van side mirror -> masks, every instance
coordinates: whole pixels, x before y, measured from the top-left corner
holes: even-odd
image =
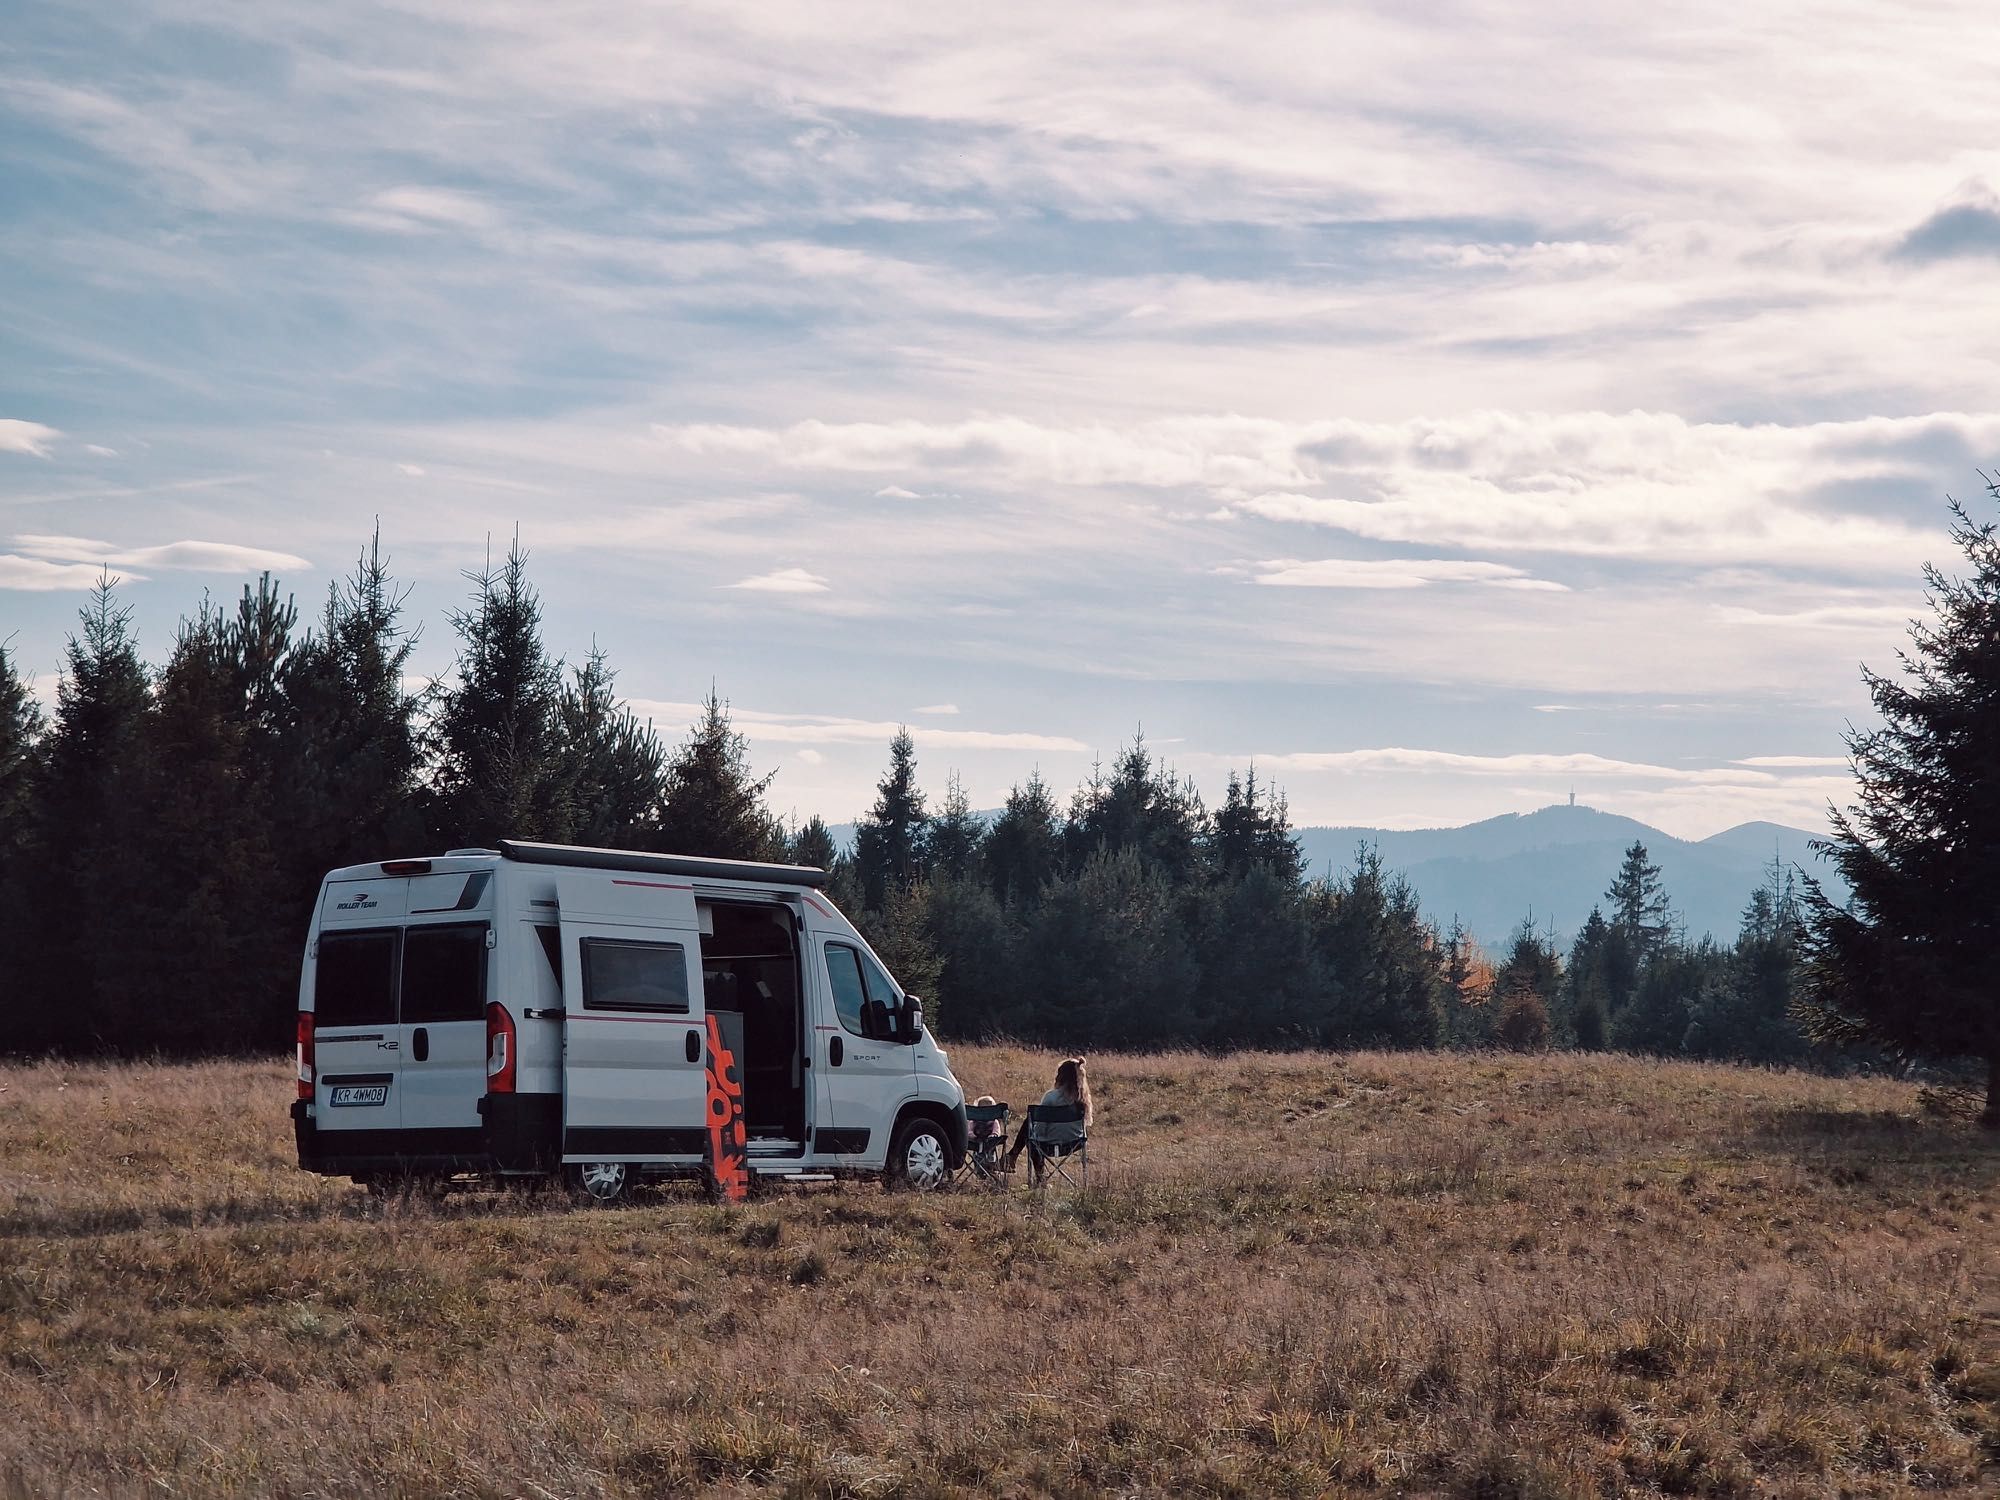
[[[914,995],[906,995],[904,1000],[903,1015],[903,1033],[899,1040],[906,1044],[915,1044],[923,1039],[923,1007],[920,998]]]

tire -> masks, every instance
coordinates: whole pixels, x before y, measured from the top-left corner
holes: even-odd
[[[574,1195],[591,1205],[609,1207],[622,1202],[629,1194],[634,1174],[630,1165],[620,1162],[594,1162],[577,1164],[565,1168],[565,1179]]]
[[[923,1193],[937,1192],[951,1182],[950,1156],[943,1129],[929,1117],[918,1116],[907,1119],[894,1136],[885,1170],[885,1181],[888,1186]]]

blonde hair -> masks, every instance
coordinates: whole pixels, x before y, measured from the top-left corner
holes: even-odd
[[[1066,1059],[1057,1068],[1055,1087],[1073,1103],[1081,1108],[1085,1125],[1092,1123],[1092,1101],[1085,1069],[1085,1059],[1079,1056]]]

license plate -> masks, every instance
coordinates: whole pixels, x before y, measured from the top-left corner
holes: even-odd
[[[385,1104],[388,1090],[387,1085],[369,1085],[365,1086],[337,1086],[330,1090],[329,1104],[334,1107],[353,1106],[377,1106]]]

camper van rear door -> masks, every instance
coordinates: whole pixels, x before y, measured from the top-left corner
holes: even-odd
[[[401,1046],[398,1066],[404,1129],[479,1130],[478,1102],[485,1089],[485,1007],[488,996],[491,930],[486,922],[413,922],[404,933],[400,993]]]
[[[395,1131],[401,1124],[401,1094],[395,1086],[400,1042],[396,1005],[401,933],[397,927],[327,929],[318,934],[313,955],[317,1125],[321,1132]]]
[[[600,872],[579,872],[559,879],[564,1005],[564,1156],[569,1161],[699,1161],[703,1149],[706,1097],[699,934],[692,885],[661,878],[614,880]]]

